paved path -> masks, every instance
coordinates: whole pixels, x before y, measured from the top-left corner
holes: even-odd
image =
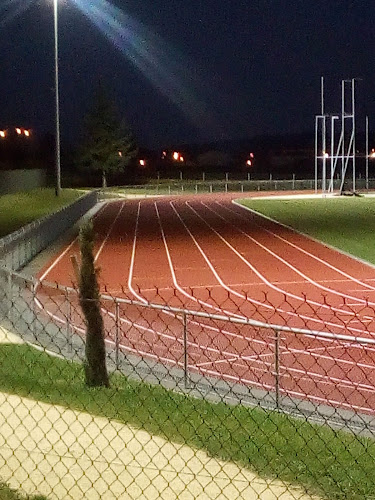
[[[119,422],[68,409],[57,405],[51,405],[5,393],[0,393],[0,478],[15,488],[21,488],[30,495],[38,492],[45,495],[50,499],[87,499],[91,500],[122,499],[141,499],[154,500],[158,499],[201,500],[205,499],[288,500],[310,500],[314,498],[306,495],[300,490],[280,481],[265,481],[246,469],[208,456],[205,452],[171,442]],[[23,341],[17,336],[6,331],[0,327],[0,342],[15,343]]]

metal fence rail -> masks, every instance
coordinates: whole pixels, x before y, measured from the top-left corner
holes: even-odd
[[[185,179],[181,180],[164,180],[161,182],[157,182],[145,184],[115,187],[114,189],[108,188],[100,191],[103,197],[111,197],[114,193],[118,194],[123,190],[124,194],[133,194],[137,195],[148,194],[178,195],[185,194],[195,194],[233,192],[242,193],[262,191],[292,191],[315,190],[315,179],[285,179],[269,178],[271,179],[243,180],[235,180],[231,179],[225,180],[189,180]],[[362,191],[367,191],[375,188],[375,179],[369,179],[367,185],[365,179],[356,179],[356,189]],[[341,180],[334,180],[333,190],[338,191],[340,188]],[[317,185],[318,192],[321,193],[322,185],[321,179],[319,179]],[[352,185],[349,184],[344,187],[348,190],[352,190]]]
[[[107,389],[89,389],[84,386],[82,363],[85,359],[85,325],[76,290],[33,280],[11,271],[0,270],[0,385],[0,480],[34,494],[38,492],[50,498],[180,498],[371,499],[375,493],[375,479],[372,473],[375,455],[375,375],[374,311],[367,305],[359,311],[345,303],[339,313],[336,306],[308,307],[311,316],[323,320],[321,330],[309,328],[310,320],[286,303],[289,312],[299,314],[297,319],[282,322],[276,311],[262,321],[257,316],[262,306],[250,316],[244,304],[210,302],[218,310],[213,313],[207,311],[202,301],[191,308],[179,303],[177,294],[171,294],[167,300],[156,291],[153,302],[131,300],[124,289],[122,296],[114,297],[103,291],[101,303],[111,387]],[[333,325],[333,318],[337,319],[340,328]]]

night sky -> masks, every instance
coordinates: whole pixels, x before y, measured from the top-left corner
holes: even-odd
[[[59,0],[60,91],[61,95],[61,133],[64,140],[74,141],[82,131],[82,119],[92,99],[92,93],[99,77],[106,83],[141,145],[155,147],[177,144],[249,137],[256,135],[306,132],[314,130],[314,115],[320,112],[320,77],[325,76],[327,111],[338,112],[340,108],[340,81],[344,78],[357,78],[358,113],[368,113],[375,129],[375,1],[370,0],[113,0],[110,5],[104,0]],[[32,127],[37,133],[54,132],[54,74],[53,7],[52,0],[0,0],[0,128],[13,125]]]

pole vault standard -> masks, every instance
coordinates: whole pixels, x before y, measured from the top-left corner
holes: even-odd
[[[325,113],[324,90],[324,77],[321,77],[321,113],[315,116],[315,192],[318,193],[318,185],[319,171],[321,171],[321,188],[323,196],[334,191],[334,178],[340,179],[339,193],[343,192],[348,171],[352,173],[352,190],[355,191],[356,187],[356,145],[355,140],[356,128],[355,105],[355,79],[345,80],[341,80],[341,114]],[[330,166],[329,176],[327,176],[327,166]],[[339,173],[338,163],[341,165],[341,172]],[[365,133],[368,134],[368,126]],[[368,149],[365,156],[368,157]],[[341,126],[341,130],[337,130]]]

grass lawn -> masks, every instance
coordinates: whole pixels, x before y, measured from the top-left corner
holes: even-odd
[[[360,258],[375,264],[375,198],[355,197],[341,197],[339,198],[266,200],[241,200],[242,204],[289,226]]]
[[[37,189],[29,192],[5,195],[0,196],[0,237],[4,236],[16,230],[34,220],[56,211],[66,205],[70,204],[82,195],[82,192],[71,189],[63,189],[60,196],[56,198],[54,189]]]
[[[21,494],[15,490],[10,488],[5,484],[1,482],[0,483],[0,500],[46,500],[48,499],[44,496],[36,495],[38,496],[29,496]]]
[[[375,444],[373,440],[309,423],[274,412],[220,403],[216,404],[175,393],[160,387],[132,381],[118,374],[111,375],[111,389],[89,389],[83,383],[83,367],[79,364],[51,357],[28,346],[0,344],[0,391],[26,396],[51,404],[56,404],[123,422],[178,443],[186,444],[196,449],[202,449],[211,455],[250,468],[265,478],[278,478],[306,488],[310,493],[315,492],[327,499],[360,500],[375,494],[375,476],[372,471],[375,460]]]

